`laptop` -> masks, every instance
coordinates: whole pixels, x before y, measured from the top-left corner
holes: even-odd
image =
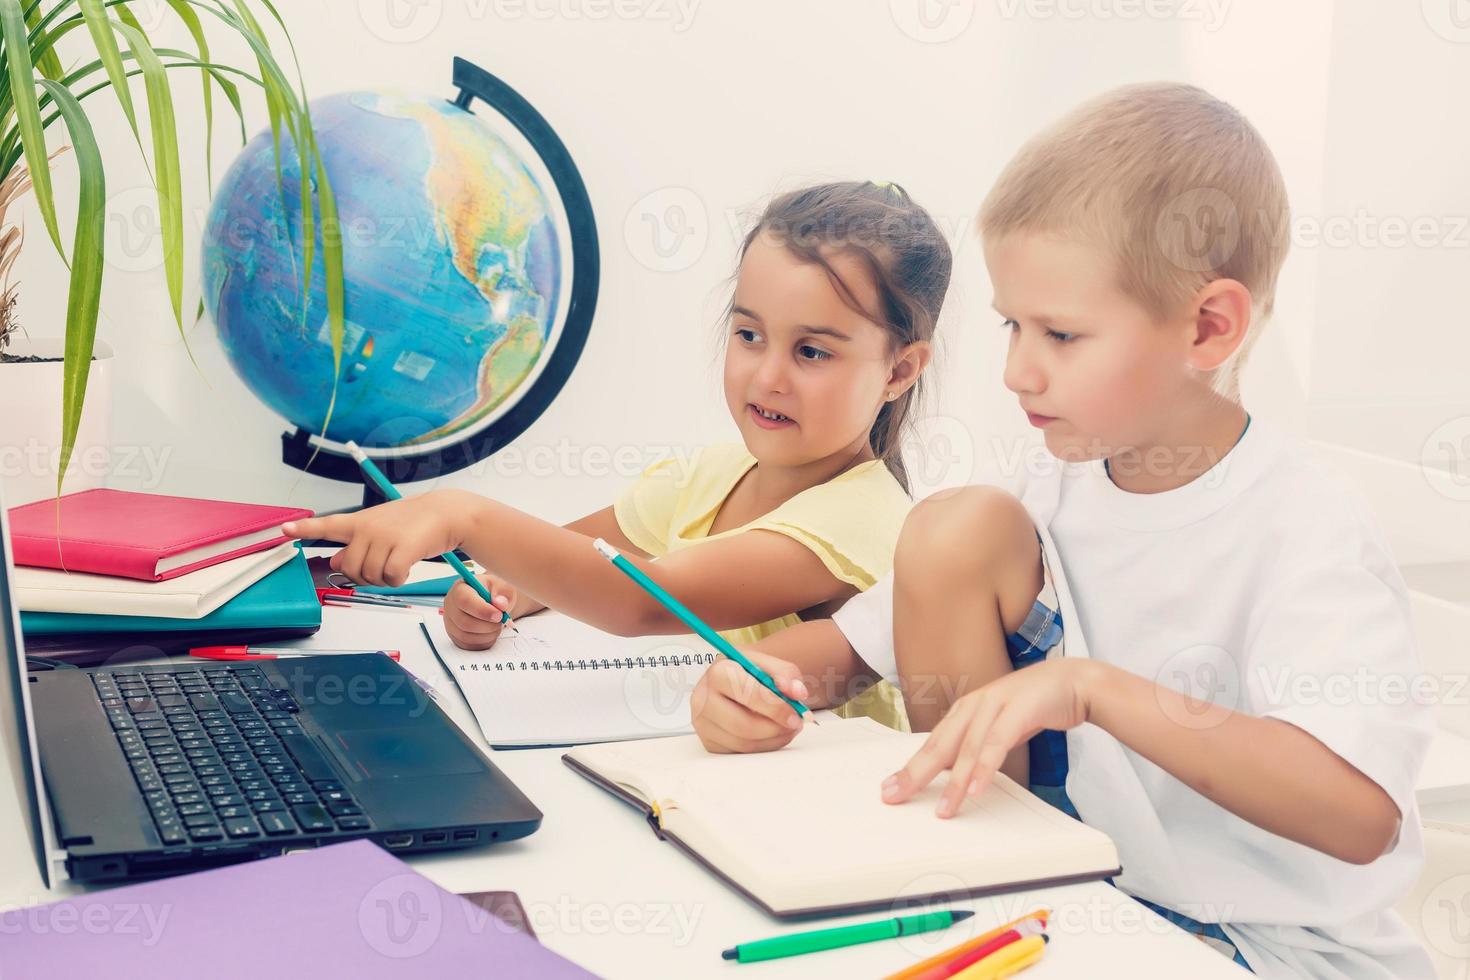
[[[0,733],[19,798],[28,802],[31,840],[48,887],[62,878],[85,882],[115,881],[192,871],[361,837],[399,853],[451,850],[524,837],[538,829],[543,815],[477,748],[394,660],[376,653],[225,663],[181,663],[28,671],[19,625],[8,521],[0,501],[0,651],[6,676],[0,686]]]

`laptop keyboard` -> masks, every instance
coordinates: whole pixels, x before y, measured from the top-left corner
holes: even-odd
[[[116,670],[91,674],[97,694],[150,809],[161,840],[166,846],[367,830],[372,824],[295,718],[300,709],[288,689],[273,688],[258,666],[239,665],[160,671]]]

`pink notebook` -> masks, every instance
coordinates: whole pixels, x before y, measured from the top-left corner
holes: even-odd
[[[9,980],[54,980],[73,977],[106,977],[110,980],[166,980],[172,978],[350,977],[355,979],[485,977],[556,980],[594,976],[482,908],[440,888],[371,842],[355,841],[310,851],[87,894],[55,904],[0,912],[0,975]]]
[[[23,505],[9,510],[14,564],[153,581],[165,580],[236,557],[272,547],[287,539],[278,529],[282,523],[312,516],[311,510],[105,489],[93,489]]]

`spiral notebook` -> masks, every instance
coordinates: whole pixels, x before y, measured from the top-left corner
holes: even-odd
[[[718,655],[697,636],[616,637],[558,613],[547,611],[517,619],[518,635],[507,630],[489,651],[463,652],[449,639],[440,616],[425,617],[439,658],[465,697],[490,745],[496,748],[563,746],[687,734],[691,732],[689,700],[696,683]]]

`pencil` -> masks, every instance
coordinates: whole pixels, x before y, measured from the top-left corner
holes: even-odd
[[[355,442],[349,441],[344,445],[357,462],[362,472],[388,500],[402,500],[402,494],[387,478]],[[482,599],[494,606],[494,600],[486,587],[451,550],[441,556],[455,571]],[[501,624],[515,628],[508,610],[500,610],[502,613]]]
[[[779,697],[801,716],[810,710],[807,706],[783,694],[771,677],[622,555],[603,539],[599,538],[594,541],[595,549],[678,618],[721,653],[736,663],[766,688]]]

